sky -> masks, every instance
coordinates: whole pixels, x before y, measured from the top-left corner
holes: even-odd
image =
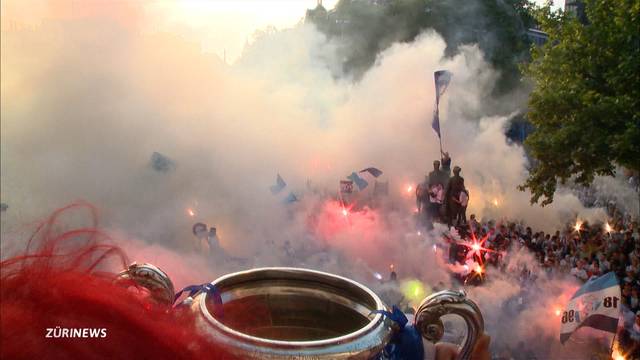
[[[303,19],[306,9],[315,7],[318,0],[154,0],[134,2],[123,0],[114,0],[120,3],[131,3],[131,17],[123,20],[128,22],[136,20],[135,12],[142,12],[146,15],[142,29],[153,32],[164,31],[181,34],[200,45],[203,51],[216,54],[228,63],[233,63],[240,55],[246,44],[251,42],[256,31],[272,26],[279,30],[292,27]],[[113,7],[113,1],[107,0],[6,0],[1,3],[2,9],[3,30],[12,25],[31,27],[36,26],[44,20],[53,18],[82,17],[108,13]],[[332,9],[339,0],[323,0],[321,4],[328,9]],[[558,8],[564,4],[564,0],[554,0],[554,7]],[[535,0],[539,5],[544,4],[547,0]],[[123,16],[120,11],[116,16]]]

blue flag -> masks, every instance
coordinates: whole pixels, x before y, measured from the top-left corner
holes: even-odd
[[[380,170],[374,167],[369,167],[358,172],[360,173],[367,172],[369,173],[376,178],[383,174],[384,173]]]
[[[362,190],[368,186],[368,182],[360,177],[354,172],[349,176],[348,175],[347,179],[351,180],[357,185],[359,190]]]
[[[437,106],[436,109],[435,108],[434,113],[432,123],[432,127],[437,134],[440,139],[441,135],[440,131],[439,112]]]
[[[285,198],[284,202],[288,204],[291,203],[298,201],[298,199],[294,193],[292,192]]]
[[[597,278],[593,278],[586,282],[572,297],[567,306],[567,310],[563,312],[561,320],[560,339],[561,343],[565,343],[575,331],[582,327],[588,327],[616,334],[621,306],[622,307],[620,289],[614,272],[610,272]]]
[[[434,111],[432,123],[432,127],[439,137],[441,137],[440,127],[439,112],[439,101],[441,96],[443,95],[449,84],[452,76],[451,72],[444,70],[439,70],[434,73],[436,96],[436,103]]]
[[[151,158],[151,167],[156,171],[165,173],[171,171],[176,167],[175,162],[168,157],[158,152],[153,152]]]
[[[439,98],[443,95],[449,84],[452,77],[452,73],[446,70],[441,70],[434,72],[435,85],[436,91],[436,104],[439,104]]]
[[[286,187],[286,183],[285,182],[279,174],[277,174],[276,185],[272,185],[270,188],[271,193],[275,195],[279,193]]]

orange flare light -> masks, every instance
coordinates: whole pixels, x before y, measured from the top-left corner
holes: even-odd
[[[579,232],[581,229],[582,223],[579,221],[577,221],[574,227],[575,231]]]
[[[411,193],[413,191],[413,187],[412,185],[408,185],[406,188],[406,192],[409,193]]]
[[[611,358],[614,360],[626,360],[625,356],[621,352],[617,346],[615,346],[611,355]]]
[[[187,212],[189,216],[193,217],[195,216],[195,212],[191,209],[189,209],[191,208],[187,209]]]
[[[555,311],[555,315],[558,316],[560,316],[562,312],[561,311],[560,309],[556,309]]]

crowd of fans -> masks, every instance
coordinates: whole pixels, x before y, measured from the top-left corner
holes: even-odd
[[[527,247],[539,262],[541,270],[552,278],[572,276],[583,282],[612,271],[616,274],[621,288],[622,318],[618,340],[625,353],[640,357],[640,241],[638,220],[610,205],[606,208],[608,219],[599,223],[575,222],[567,224],[562,228],[550,233],[536,231],[522,223],[497,223],[493,221],[479,222],[473,214],[469,218],[467,228],[475,234],[477,239],[487,238],[482,247],[489,249],[484,255],[484,261],[487,266],[505,267],[504,257],[512,247]],[[532,274],[530,269],[523,268],[519,275],[523,281],[535,279],[538,274]],[[469,247],[464,245],[462,253],[452,254],[452,258],[464,259]],[[470,234],[460,234],[467,237]]]

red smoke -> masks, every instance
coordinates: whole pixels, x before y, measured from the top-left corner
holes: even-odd
[[[386,246],[390,243],[388,237],[391,236],[389,230],[379,211],[366,207],[359,209],[352,206],[345,206],[338,201],[330,200],[325,202],[313,225],[315,233],[330,247],[340,249],[350,254],[367,259],[372,259],[380,256]]]

